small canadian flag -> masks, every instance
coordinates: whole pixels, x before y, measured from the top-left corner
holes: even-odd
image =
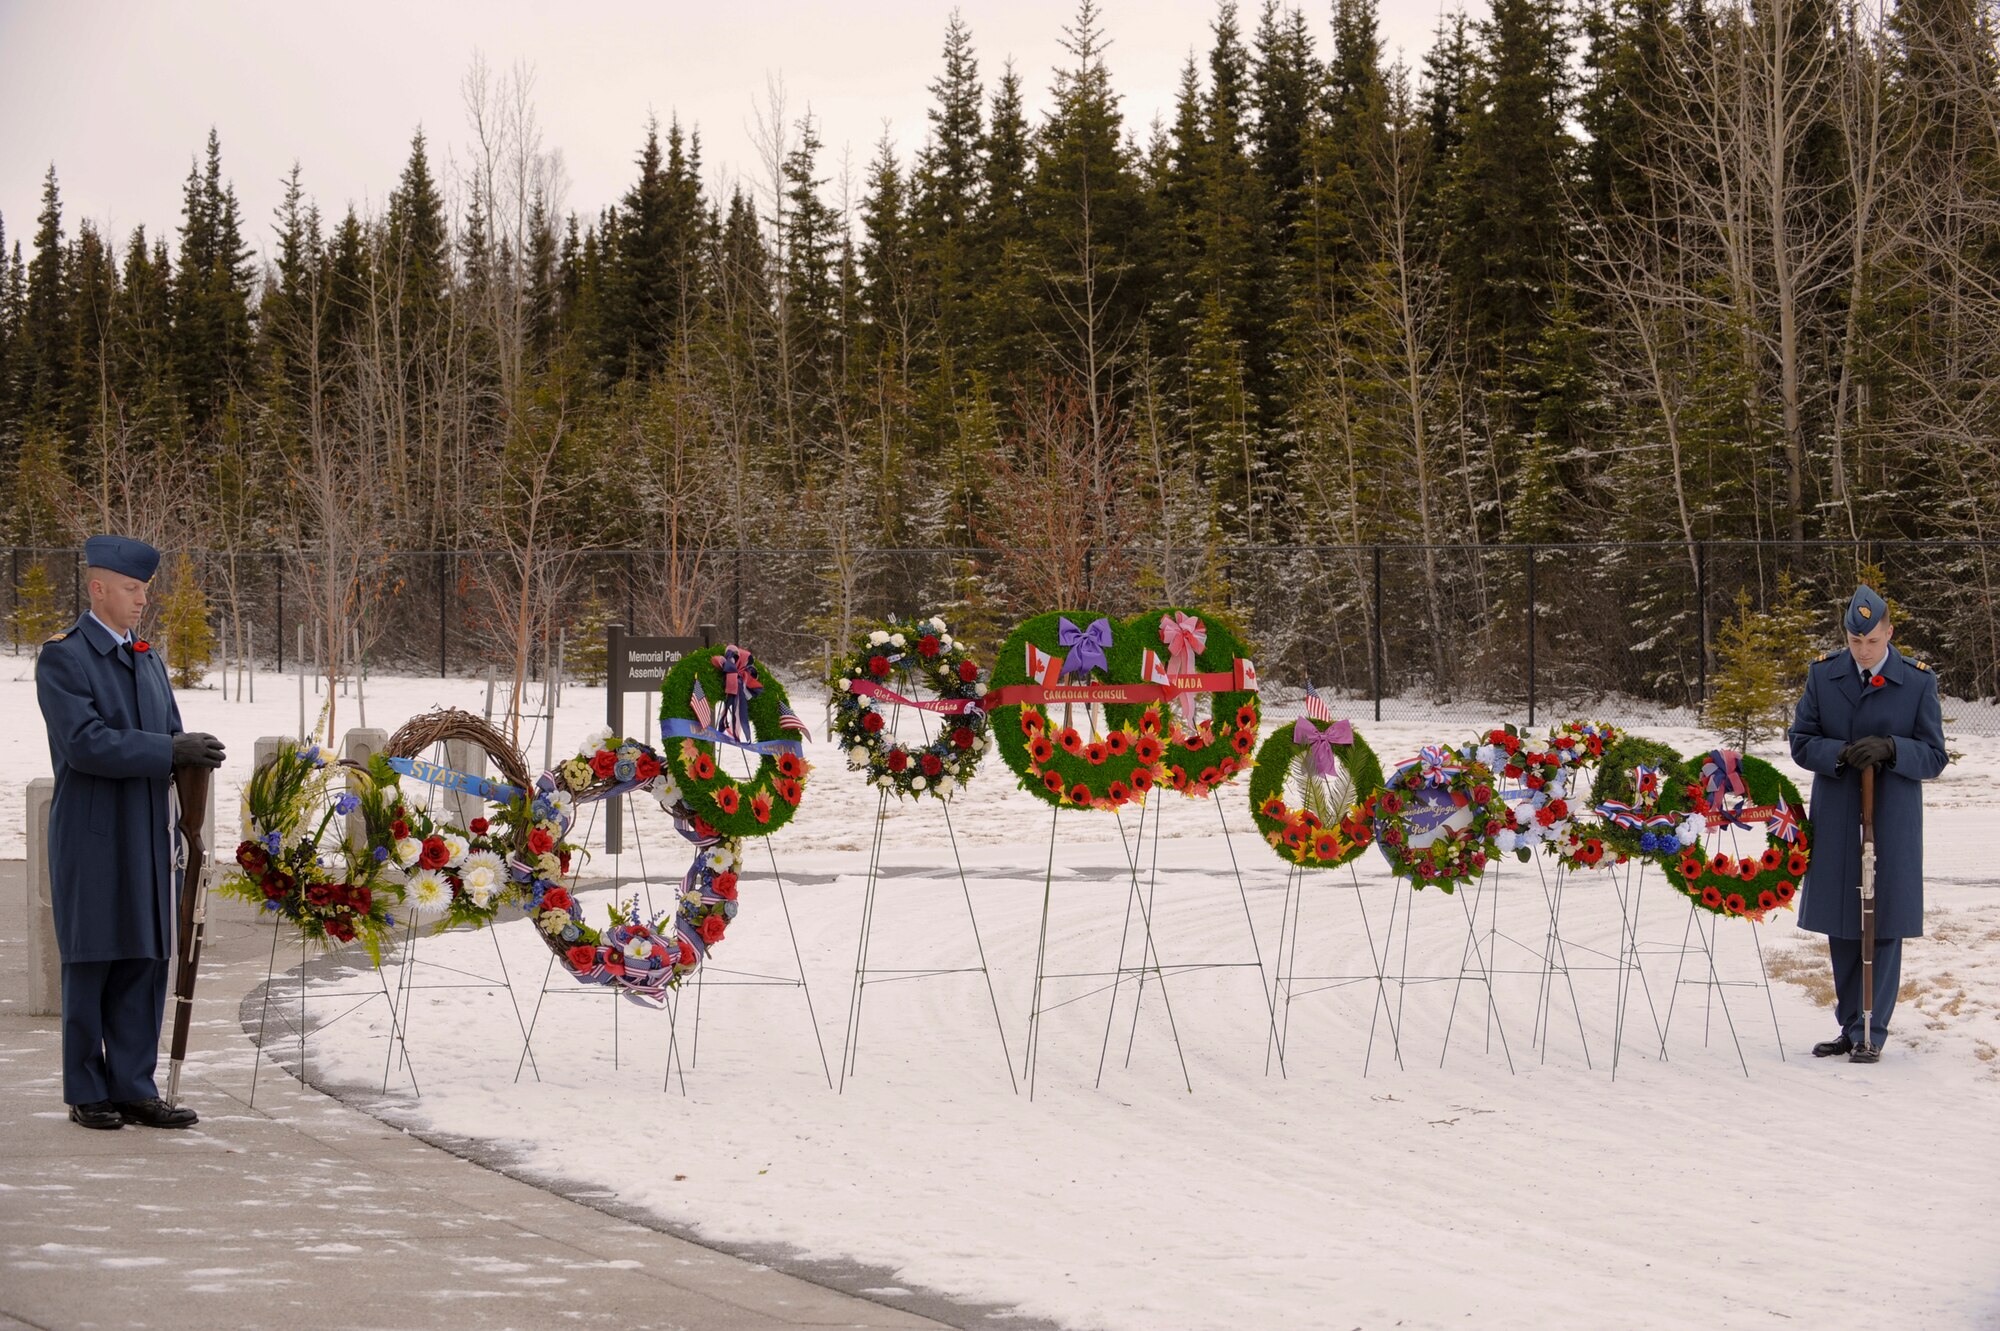
[[[1029,643],[1026,647],[1026,666],[1030,680],[1048,686],[1057,682],[1063,661]]]
[[[1254,665],[1247,659],[1238,658],[1234,663],[1234,683],[1236,691],[1257,691],[1259,687]]]
[[[1150,649],[1145,649],[1142,655],[1142,672],[1143,682],[1158,685],[1167,685],[1171,683],[1169,671],[1156,653]]]

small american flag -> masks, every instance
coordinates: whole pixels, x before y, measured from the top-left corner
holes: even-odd
[[[807,740],[811,740],[811,732],[803,722],[787,707],[781,712],[780,721],[780,727],[781,731],[795,732]]]
[[[690,710],[694,713],[702,728],[710,730],[713,726],[712,708],[706,697],[705,692],[698,678],[693,683],[690,699]]]
[[[1330,710],[1309,681],[1304,686],[1305,700],[1303,706],[1304,715],[1319,722],[1330,722],[1332,718]]]

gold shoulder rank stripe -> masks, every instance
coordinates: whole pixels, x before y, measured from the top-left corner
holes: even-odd
[[[56,633],[45,639],[45,643],[52,643],[64,641],[70,632],[66,630],[61,632]]]
[[[1926,662],[1920,661],[1911,661],[1917,670],[1928,672],[1931,668]]]
[[[1816,663],[1823,662],[1831,658],[1833,653],[1830,651],[1820,653],[1816,659]]]

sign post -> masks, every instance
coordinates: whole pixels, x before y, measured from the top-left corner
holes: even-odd
[[[608,625],[607,658],[607,725],[616,736],[624,736],[624,695],[628,692],[644,692],[656,698],[665,676],[686,653],[715,645],[715,625],[701,624],[697,635],[643,636],[629,633],[623,624]],[[608,801],[605,816],[606,853],[619,854],[622,850],[623,798]]]

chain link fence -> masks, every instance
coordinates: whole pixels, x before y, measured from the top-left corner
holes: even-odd
[[[1076,607],[1118,617],[1164,603],[1194,603],[1231,620],[1255,646],[1265,680],[1292,686],[1309,679],[1359,717],[1417,720],[1451,704],[1542,722],[1586,712],[1609,719],[1692,719],[1711,690],[1718,632],[1740,601],[1768,607],[1784,573],[1823,612],[1825,647],[1840,646],[1838,616],[1859,575],[1874,567],[1897,610],[1897,645],[1937,669],[1957,734],[2000,734],[1999,543],[1709,541],[1677,544],[1255,546],[1192,551],[1133,546],[1054,553],[967,547],[870,549],[608,550],[559,553],[546,560],[542,602],[528,607],[531,675],[547,670],[557,644],[597,643],[614,621],[642,633],[686,631],[705,623],[772,660],[814,673],[853,629],[901,615],[944,613],[959,635],[991,651],[1016,619],[1047,608],[1064,585]],[[477,551],[381,553],[364,563],[358,611],[345,622],[370,670],[466,676],[513,668],[522,613],[518,566]],[[250,658],[265,670],[317,659],[323,618],[308,591],[312,554],[187,552],[207,601],[221,659]],[[0,547],[0,604],[14,653],[31,652],[40,634],[69,625],[85,605],[80,550]],[[178,570],[178,553],[163,566],[156,604]]]

